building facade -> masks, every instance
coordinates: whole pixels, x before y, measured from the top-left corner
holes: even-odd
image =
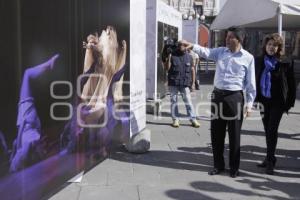
[[[218,33],[213,32],[209,30],[211,24],[227,0],[161,0],[170,6],[175,8],[177,10],[182,13],[183,17],[183,26],[187,23],[186,27],[190,29],[190,24],[193,22],[185,22],[185,20],[195,20],[198,25],[194,27],[198,29],[197,36],[198,40],[192,42],[197,42],[200,44],[207,46],[214,47],[221,43],[220,38]],[[190,31],[184,31],[187,29],[183,27],[183,38],[185,38],[190,35]],[[186,35],[185,32],[189,32]]]
[[[183,14],[188,14],[188,15],[195,11],[201,16],[201,15],[205,15],[207,17],[212,17],[217,15],[221,7],[222,6],[223,6],[226,1],[227,0],[161,0],[170,6],[174,7],[176,9]]]
[[[189,14],[189,12],[193,10],[194,2],[196,0],[163,0],[163,2],[164,2],[170,6],[175,8],[176,9],[180,12],[184,14]]]

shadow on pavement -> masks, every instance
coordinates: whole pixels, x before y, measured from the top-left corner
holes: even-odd
[[[221,195],[227,196],[226,193],[235,194],[241,195],[249,197],[253,196],[253,199],[262,197],[264,198],[278,200],[285,200],[298,199],[299,195],[298,189],[300,185],[299,183],[291,183],[281,182],[275,181],[271,179],[266,179],[263,181],[253,181],[246,178],[241,179],[236,181],[242,184],[246,184],[250,186],[253,190],[239,189],[232,186],[214,182],[202,181],[192,182],[190,185],[197,191],[191,190],[181,190],[179,189],[175,190],[171,190],[165,191],[166,195],[174,199],[181,200],[189,199],[202,200],[213,200],[217,199],[201,193],[202,192],[213,192],[213,194],[220,193],[219,197]],[[279,191],[289,196],[287,198],[273,194],[274,195],[261,194],[266,191],[270,191],[272,190]],[[255,191],[262,191],[262,193],[252,192]]]
[[[168,197],[179,200],[212,200],[218,200],[218,199],[210,197],[206,195],[202,194],[199,192],[192,191],[192,190],[175,189],[173,190],[169,190],[165,192]]]
[[[161,126],[171,126],[172,121],[170,118],[170,122],[162,122],[160,123],[147,121],[147,122],[145,123],[150,124]],[[188,127],[192,126],[189,124],[182,124],[181,122],[180,127],[184,127],[184,126]]]
[[[162,167],[167,168],[187,170],[207,172],[211,168],[211,164],[212,158],[211,153],[207,154],[207,152],[211,152],[211,148],[203,148],[202,152],[197,154],[189,152],[179,151],[172,151],[154,150],[144,154],[131,154],[127,152],[123,149],[115,152],[111,155],[111,159],[118,160],[124,162],[129,162],[146,165]]]
[[[296,115],[300,115],[300,112],[290,112],[287,114],[291,115],[289,114]]]
[[[280,177],[300,178],[300,160],[296,158],[300,155],[300,151],[294,150],[277,149],[276,153],[277,159],[277,163],[275,169],[275,176]],[[265,159],[265,155],[266,149],[261,147],[249,145],[242,145],[241,148],[241,156],[240,169],[246,171],[259,174],[264,174],[264,169],[256,167],[256,164],[260,163],[261,161]],[[177,149],[186,152],[190,152],[196,155],[200,153],[203,154],[211,153],[211,148],[202,148],[180,147]],[[225,145],[224,153],[225,163],[228,167],[228,161],[229,149],[228,145]],[[243,175],[243,173],[240,174]]]
[[[195,148],[191,147],[178,147],[177,151],[172,151],[154,150],[144,154],[131,154],[122,149],[115,150],[111,155],[111,159],[118,160],[124,162],[129,162],[146,165],[167,168],[187,170],[208,172],[212,167],[212,151],[211,147],[199,147]],[[281,177],[300,178],[300,161],[297,156],[299,156],[299,151],[293,150],[277,149],[276,153],[277,159],[277,163],[275,169],[274,177]],[[259,175],[264,175],[264,169],[255,166],[263,160],[264,160],[266,150],[265,148],[249,145],[241,146],[241,156],[240,169],[247,172],[255,173]],[[224,153],[225,165],[228,166],[228,160],[229,150],[228,145],[225,145]],[[253,175],[247,174],[249,177]],[[243,172],[241,174],[243,177]]]
[[[278,138],[290,139],[295,140],[300,140],[300,133],[292,134],[280,133],[280,131],[278,134]],[[265,137],[265,133],[261,131],[256,131],[246,130],[242,130],[241,133],[243,135],[257,136],[261,136]]]
[[[241,168],[240,176],[235,180],[243,184],[247,184],[254,189],[264,191],[276,190],[289,196],[288,199],[275,194],[271,196],[258,193],[251,190],[239,189],[229,185],[213,182],[200,181],[191,183],[194,190],[183,190],[181,189],[169,190],[165,192],[167,196],[177,200],[194,199],[203,199],[214,200],[216,199],[201,193],[203,191],[241,194],[247,196],[258,196],[277,200],[282,199],[284,200],[296,198],[300,191],[296,189],[300,187],[300,182],[283,182],[272,180],[271,177],[300,178],[300,167],[300,160],[297,160],[297,155],[299,155],[299,151],[291,150],[278,149],[277,154],[279,157],[277,161],[277,165],[274,176],[269,176],[265,175],[263,169],[255,167],[257,166],[255,165],[264,159],[265,148],[249,145],[241,147]],[[207,172],[212,168],[212,149],[209,147],[199,147],[195,148],[191,147],[180,147],[175,151],[167,151],[157,150],[151,151],[145,154],[131,154],[119,149],[116,152],[112,153],[110,158],[124,162],[130,162],[138,164],[175,169],[198,171]],[[228,153],[229,155],[228,145],[225,146],[224,155],[226,164],[228,167]],[[228,169],[226,172],[220,176],[228,176]]]
[[[170,112],[167,112],[163,111],[162,113],[161,111],[157,117],[170,117],[171,119],[171,116]],[[188,115],[180,114],[179,112],[178,117],[181,118],[188,118]]]
[[[255,192],[252,192],[255,190],[248,190],[235,188],[232,186],[218,183],[203,181],[192,182],[191,185],[194,188],[201,191],[207,191],[217,193],[233,193],[246,196],[249,197],[253,196],[253,198],[257,197],[257,196],[270,199],[279,200],[283,200],[296,199],[298,194],[300,193],[296,190],[300,185],[297,183],[289,183],[285,185],[287,183],[283,182],[279,182],[269,179],[267,179],[263,181],[254,181],[244,178],[240,179],[242,180],[237,180],[237,182],[247,184],[252,188],[256,190],[256,191],[259,190],[263,192],[265,191],[269,191],[273,190],[280,191],[284,193],[290,197],[286,198],[285,198],[281,196],[273,195],[268,195]]]
[[[157,115],[153,115],[150,117],[154,118],[159,119],[160,117],[169,118],[169,120],[171,120],[171,116],[170,112],[166,112],[165,111],[161,112]],[[210,121],[211,121],[211,120],[210,116],[203,115],[200,115],[196,116],[197,120]],[[188,115],[180,114],[179,114],[178,118],[185,120],[189,120],[189,116]],[[153,124],[162,125],[162,123],[150,122],[152,121],[147,120],[146,123]],[[159,120],[154,120],[157,121]]]
[[[270,196],[271,195],[265,196],[262,197],[268,197],[272,199],[287,199],[285,200],[292,199],[299,199],[300,192],[299,191],[300,183],[292,182],[286,182],[276,181],[269,178],[266,178],[265,181],[255,181],[251,180],[244,178],[246,179],[238,180],[238,182],[248,184],[252,189],[264,191],[268,191],[273,190],[282,192],[289,196],[288,198],[279,197],[274,195]]]
[[[200,181],[191,183],[191,186],[197,191],[191,190],[170,190],[166,191],[166,195],[174,199],[182,200],[187,199],[203,199],[214,200],[216,199],[200,193],[201,191],[229,193],[234,193],[249,196],[259,196],[278,200],[281,199],[285,200],[296,198],[299,193],[296,188],[300,188],[300,183],[292,182],[281,182],[273,180],[264,175],[262,170],[256,167],[257,161],[263,159],[263,156],[254,154],[252,152],[264,152],[266,149],[253,146],[242,146],[241,163],[241,169],[242,171],[237,181],[244,184],[248,184],[253,189],[265,191],[275,190],[284,193],[290,197],[286,198],[274,195],[270,196],[259,194],[249,190],[238,189],[227,185],[213,182]],[[197,148],[181,147],[176,151],[171,152],[167,151],[152,151],[146,154],[134,154],[134,155],[124,152],[116,152],[111,155],[111,159],[119,160],[119,161],[136,163],[146,165],[176,169],[199,171],[207,172],[212,166],[211,148],[208,147],[204,148]],[[300,174],[284,173],[276,171],[274,176],[300,178]],[[278,160],[278,166],[277,170],[281,168],[280,165],[291,162],[295,165],[293,158],[289,160],[280,158]],[[297,152],[279,149],[279,153],[285,153],[289,156]],[[294,170],[299,172],[299,169],[286,168],[290,171]],[[223,155],[228,155],[228,151],[227,147]],[[229,158],[225,156],[226,163]],[[256,175],[252,173],[258,173]]]
[[[299,154],[300,156],[300,152],[299,150],[295,150],[277,149],[276,152],[277,161],[275,169],[275,176],[283,177],[300,178],[300,161],[298,158]],[[265,159],[266,149],[261,147],[249,145],[246,145],[241,147],[241,159],[242,159],[241,163],[242,167],[246,167],[247,169],[249,164],[255,165]],[[258,171],[251,171],[255,172],[260,172],[260,170],[263,174],[263,169],[257,168],[255,169]],[[248,160],[249,163],[248,163],[242,160]],[[251,164],[249,160],[252,160]],[[252,170],[247,170],[250,171]]]
[[[199,192],[184,190],[170,190],[166,192],[169,197],[180,200],[187,199],[180,196],[173,196],[181,191],[183,194],[195,196],[195,198],[190,199],[215,199],[200,193],[204,191],[218,193],[234,193],[247,196],[256,196],[278,200],[298,199],[300,193],[298,189],[300,186],[300,182],[282,182],[273,180],[264,175],[264,170],[256,167],[257,161],[265,159],[261,154],[265,152],[265,148],[249,145],[241,147],[241,165],[240,169],[243,170],[240,174],[238,182],[249,185],[253,189],[262,191],[279,191],[289,196],[287,199],[281,196],[259,194],[253,190],[245,190],[232,187],[228,185],[212,182],[199,181],[191,183],[191,186]],[[278,148],[277,155],[281,157],[278,159],[274,177],[281,177],[300,178],[300,167],[300,161],[296,159],[300,151],[279,149]],[[204,152],[211,153],[210,148],[202,148],[180,147],[178,150],[194,153],[202,153]],[[225,157],[225,162],[228,162],[228,156],[229,151],[228,147],[225,147],[224,155]],[[283,172],[280,170],[285,170],[288,172]],[[292,172],[298,172],[298,175]]]

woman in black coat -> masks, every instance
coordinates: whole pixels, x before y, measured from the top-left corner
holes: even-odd
[[[283,41],[279,34],[274,33],[269,35],[265,39],[263,49],[263,55],[255,59],[257,92],[256,100],[260,105],[260,111],[264,127],[266,138],[267,151],[265,160],[256,166],[266,168],[266,173],[271,175],[274,173],[274,169],[276,162],[275,152],[278,138],[278,129],[282,116],[284,112],[288,113],[289,109],[294,106],[296,94],[296,87],[292,63],[283,60],[282,57]]]

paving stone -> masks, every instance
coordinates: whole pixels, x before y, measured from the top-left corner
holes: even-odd
[[[73,199],[77,199],[79,195],[81,187],[74,183],[73,183],[68,186],[64,188],[62,188],[64,189],[53,196],[52,195],[51,200],[60,200]]]
[[[79,200],[101,200],[99,199],[108,200],[121,200],[119,199],[126,200],[139,200],[139,198],[138,191],[136,186],[122,186],[118,185],[116,186],[88,186],[82,187],[81,192],[80,190]]]

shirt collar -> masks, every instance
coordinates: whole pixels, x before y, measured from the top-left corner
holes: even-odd
[[[233,54],[240,54],[244,55],[246,51],[244,50],[242,46],[241,46],[240,50],[237,52]],[[226,47],[225,51],[231,53],[232,53],[230,49],[227,47]]]

